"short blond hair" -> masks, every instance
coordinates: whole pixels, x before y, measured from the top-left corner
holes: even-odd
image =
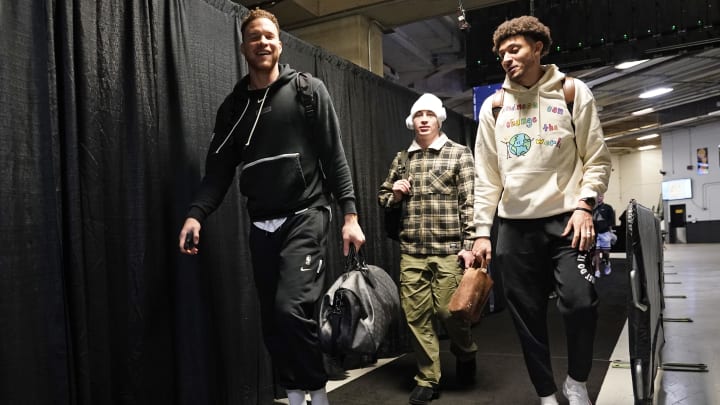
[[[260,18],[265,18],[271,21],[276,27],[279,34],[280,30],[279,23],[275,15],[265,10],[257,8],[252,10],[242,19],[241,28],[241,33],[244,40],[245,29],[248,24],[253,21]]]
[[[539,41],[543,43],[542,57],[549,53],[552,42],[551,36],[549,28],[533,16],[522,16],[504,22],[498,26],[493,35],[493,52],[497,54],[501,43],[508,38],[519,35],[522,35],[535,42]]]

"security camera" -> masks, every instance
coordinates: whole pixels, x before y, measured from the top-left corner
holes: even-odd
[[[660,168],[659,173],[664,176],[665,174],[666,176],[666,171],[665,171],[661,169]]]
[[[468,21],[466,20],[465,11],[461,4],[459,5],[457,9],[457,19],[458,27],[462,32],[466,32],[470,30],[470,25]]]

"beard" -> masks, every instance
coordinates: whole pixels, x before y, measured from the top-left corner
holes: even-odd
[[[279,54],[273,54],[268,57],[267,56],[259,58],[256,57],[252,58],[246,58],[248,65],[251,70],[268,72],[273,70],[278,64],[279,60]]]

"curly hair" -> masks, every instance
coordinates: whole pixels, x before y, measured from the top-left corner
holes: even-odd
[[[279,34],[280,30],[278,21],[275,15],[265,10],[257,8],[250,11],[242,20],[241,29],[241,33],[244,39],[245,30],[246,26],[251,22],[257,19],[261,18],[265,18],[271,21],[276,27]]]
[[[500,46],[503,41],[510,37],[521,35],[534,41],[539,41],[543,43],[542,57],[549,53],[552,42],[551,36],[549,28],[533,16],[522,16],[504,22],[498,26],[493,35],[493,52],[497,54]]]

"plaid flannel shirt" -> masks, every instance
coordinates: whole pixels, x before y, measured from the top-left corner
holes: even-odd
[[[475,237],[473,217],[474,163],[470,149],[443,136],[426,150],[410,148],[406,169],[412,187],[410,195],[405,195],[401,202],[394,201],[392,189],[393,183],[402,177],[398,171],[400,152],[394,159],[385,182],[381,186],[378,193],[378,202],[381,207],[393,207],[403,203],[402,227],[400,233],[401,252],[409,254],[430,255],[443,255],[456,254],[462,249],[471,250]]]

